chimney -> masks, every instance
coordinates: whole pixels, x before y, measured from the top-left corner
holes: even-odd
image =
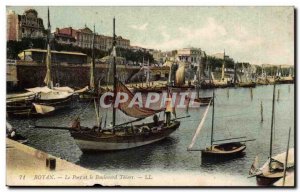
[[[59,28],[56,28],[56,33],[59,34]]]

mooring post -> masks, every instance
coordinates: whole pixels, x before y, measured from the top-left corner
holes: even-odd
[[[290,85],[288,85],[288,93],[290,93]]]
[[[263,102],[261,100],[261,122],[263,122]]]
[[[280,95],[280,89],[278,89],[277,102],[279,101]]]
[[[253,100],[253,89],[251,87],[250,89],[251,101]]]
[[[229,88],[227,88],[227,98],[229,98]]]

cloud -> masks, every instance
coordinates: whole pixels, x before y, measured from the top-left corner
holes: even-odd
[[[147,30],[148,23],[145,23],[141,25],[132,25],[130,26],[131,28],[139,31],[143,31]]]
[[[201,26],[189,25],[182,26],[175,28],[169,28],[166,26],[157,26],[155,33],[155,38],[152,38],[147,41],[134,42],[136,44],[143,47],[158,49],[165,51],[179,49],[187,47],[197,47],[202,49],[208,54],[212,54],[225,51],[236,61],[251,62],[249,63],[259,64],[268,62],[275,64],[285,63],[292,64],[293,60],[291,56],[291,50],[288,46],[284,46],[273,39],[269,40],[262,34],[259,27],[255,29],[251,28],[243,23],[238,23],[229,26],[216,20],[216,19],[209,16]]]
[[[159,26],[157,31],[160,36],[161,41],[157,42],[144,43],[144,47],[145,46],[163,50],[169,50],[192,46],[199,47],[202,45],[209,43],[210,44],[216,40],[221,38],[227,35],[227,30],[223,26],[216,22],[215,18],[210,17],[203,26],[197,28],[189,26],[187,27],[180,26],[175,32],[168,30],[168,28],[164,26]],[[143,43],[137,43],[142,45]]]

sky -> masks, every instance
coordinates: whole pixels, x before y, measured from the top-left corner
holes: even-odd
[[[112,35],[112,20],[115,15],[116,21],[116,34],[121,36],[130,40],[131,45],[134,45],[166,51],[189,47],[195,47],[200,48],[208,54],[219,53],[225,51],[230,57],[239,62],[249,62],[252,64],[261,64],[294,65],[294,7],[158,7],[100,7],[96,6],[92,7],[84,7],[50,6],[50,16],[52,29],[72,26],[74,28],[82,28],[86,25],[91,28],[95,24],[97,33],[108,35]],[[43,18],[45,27],[47,22],[47,7],[15,7],[7,6],[7,10],[13,10],[18,14],[22,14],[26,8],[35,8],[38,12],[38,16]]]

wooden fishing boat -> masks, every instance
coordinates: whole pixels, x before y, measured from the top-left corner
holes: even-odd
[[[242,142],[229,142],[231,143],[217,144],[213,144],[212,146],[208,147],[204,150],[202,150],[202,157],[209,157],[207,156],[223,158],[229,156],[227,157],[232,157],[240,155],[246,148],[246,145],[241,143]]]
[[[153,123],[147,123],[134,126],[121,126],[115,128],[114,132],[110,131],[102,131],[100,132],[94,131],[89,128],[77,130],[70,130],[71,135],[75,140],[76,143],[83,152],[96,151],[110,151],[128,149],[137,147],[153,143],[161,140],[167,137],[177,129],[180,125],[180,121],[172,121],[168,126],[164,121],[160,121],[156,127]]]

